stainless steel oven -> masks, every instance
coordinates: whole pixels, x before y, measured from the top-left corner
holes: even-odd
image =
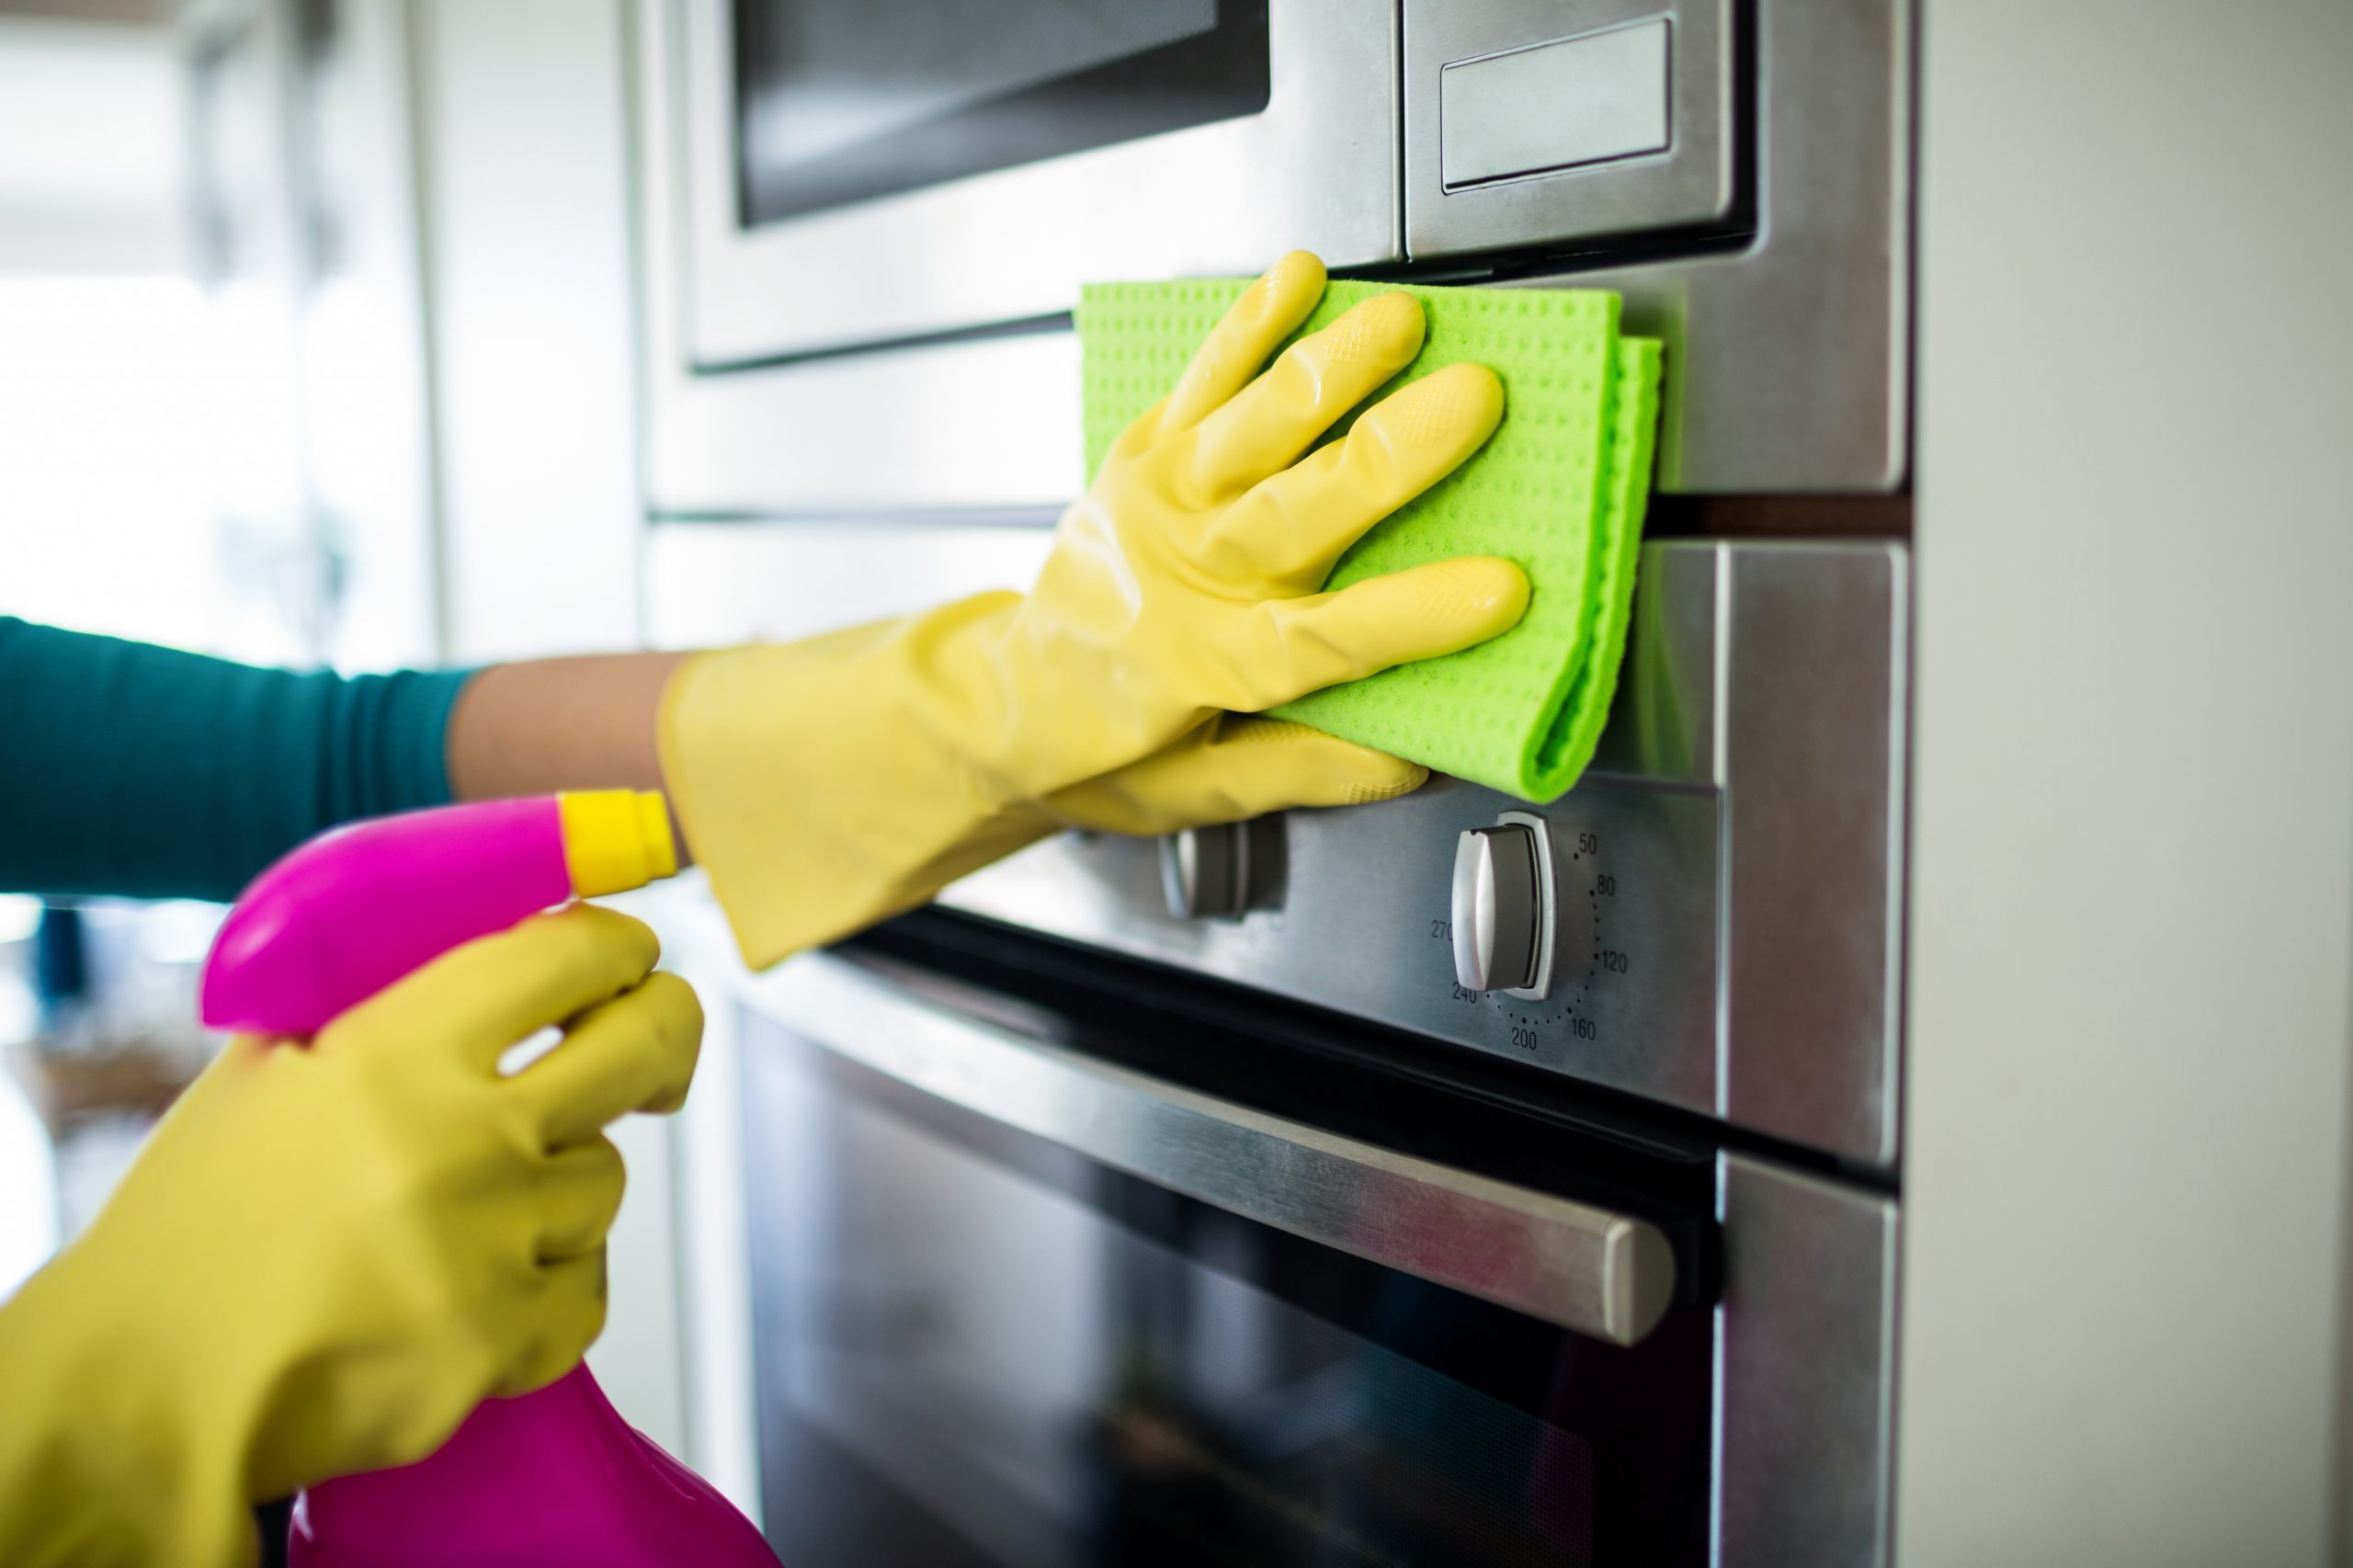
[[[786,1554],[889,1562],[1881,1562],[1891,1506],[1901,858],[1908,553],[1899,543],[1669,541],[1647,546],[1627,676],[1595,774],[1541,809],[1446,778],[1406,800],[1148,841],[1071,835],[951,887],[937,907],[742,984],[735,1004],[756,1412],[767,1529]],[[669,524],[654,534],[651,614],[661,641],[791,635],[1030,574],[1050,536],[1002,522],[843,520]],[[1457,871],[1525,832],[1542,869],[1519,890]]]
[[[999,945],[982,929],[915,921],[841,954],[798,960],[754,989],[741,1031],[763,1515],[784,1560],[894,1564],[1643,1564],[1875,1562],[1885,1551],[1893,1206],[1886,1195],[1574,1096],[1529,1097],[1389,1051],[1392,1042],[1136,971],[1112,976]]]

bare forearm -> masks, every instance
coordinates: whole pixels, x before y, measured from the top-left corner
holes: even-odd
[[[456,799],[466,801],[597,788],[654,789],[662,785],[656,722],[663,688],[684,653],[643,653],[527,661],[486,668],[466,684],[450,716],[446,743],[449,785]]]

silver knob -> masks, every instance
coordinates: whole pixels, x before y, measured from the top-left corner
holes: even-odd
[[[1164,895],[1169,915],[1177,919],[1240,919],[1248,910],[1250,861],[1247,824],[1236,824],[1196,828],[1164,836],[1160,842],[1160,860]]]
[[[1458,983],[1472,991],[1525,990],[1537,984],[1542,951],[1543,925],[1538,835],[1530,827],[1509,824],[1463,832],[1458,843],[1451,889],[1451,939]]]

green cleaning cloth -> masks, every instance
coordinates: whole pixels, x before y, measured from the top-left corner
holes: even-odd
[[[1486,447],[1460,470],[1376,527],[1342,557],[1326,584],[1332,588],[1417,563],[1466,553],[1504,556],[1524,568],[1533,591],[1524,621],[1491,642],[1315,693],[1275,710],[1279,715],[1540,803],[1564,793],[1588,762],[1609,708],[1627,632],[1639,538],[1651,477],[1661,359],[1657,341],[1619,335],[1620,297],[1597,290],[1482,290],[1334,281],[1302,332],[1318,330],[1363,300],[1398,287],[1423,301],[1428,324],[1425,350],[1379,396],[1456,360],[1481,361],[1500,374],[1507,396],[1503,422]],[[1084,358],[1086,470],[1092,476],[1117,434],[1170,389],[1197,347],[1248,279],[1087,286],[1076,314]]]

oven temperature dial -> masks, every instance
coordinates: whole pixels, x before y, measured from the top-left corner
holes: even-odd
[[[1458,840],[1451,891],[1451,938],[1457,981],[1464,989],[1540,1001],[1551,991],[1555,920],[1554,874],[1547,824],[1532,813],[1504,812],[1495,826],[1468,830]]]
[[[1182,920],[1241,920],[1250,907],[1251,881],[1249,824],[1202,826],[1169,835],[1160,840],[1161,872],[1165,906],[1172,918]]]

